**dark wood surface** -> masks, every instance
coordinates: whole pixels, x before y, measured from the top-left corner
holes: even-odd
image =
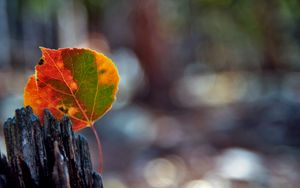
[[[17,109],[14,118],[9,118],[4,124],[4,132],[7,150],[7,157],[0,153],[0,188],[5,187],[13,188],[14,187],[24,187],[29,188],[42,187],[81,188],[102,188],[102,178],[97,172],[93,171],[88,145],[86,139],[79,135],[75,136],[71,128],[72,124],[68,117],[63,117],[61,121],[56,120],[48,110],[45,109],[43,125],[37,116],[34,115],[30,107]]]

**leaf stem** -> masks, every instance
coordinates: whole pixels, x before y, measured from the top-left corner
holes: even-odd
[[[93,124],[91,127],[91,128],[95,136],[97,142],[98,154],[98,160],[99,164],[98,169],[98,171],[101,175],[103,172],[103,155],[102,148],[99,136],[95,127],[94,126]]]

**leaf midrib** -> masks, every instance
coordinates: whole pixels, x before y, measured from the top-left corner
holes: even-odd
[[[54,60],[53,59],[46,50],[45,52],[44,50],[45,53],[53,63],[61,76],[64,82],[68,88],[71,94],[71,95],[76,103],[76,104],[79,108],[81,112],[85,118],[87,123],[89,124],[92,123],[85,112],[84,111],[82,107],[74,94],[72,90],[69,86],[64,77],[61,71]]]

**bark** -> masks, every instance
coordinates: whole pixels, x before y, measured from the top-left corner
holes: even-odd
[[[93,171],[88,144],[85,138],[80,135],[75,136],[72,130],[72,124],[70,120],[67,116],[63,117],[60,121],[54,118],[47,109],[44,113],[44,124],[42,125],[38,117],[34,115],[30,107],[17,109],[14,118],[9,118],[4,124],[4,130],[7,152],[7,158],[0,154],[0,188],[5,187],[18,187],[22,188],[49,187],[84,188],[102,188],[102,178],[97,172]]]

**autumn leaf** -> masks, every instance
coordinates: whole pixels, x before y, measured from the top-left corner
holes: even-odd
[[[60,118],[65,114],[71,118],[73,125],[73,130],[77,131],[83,128],[93,126],[94,122],[106,113],[111,107],[116,98],[116,93],[118,89],[119,77],[117,69],[111,60],[102,54],[89,49],[79,48],[64,48],[56,50],[53,49],[41,48],[42,56],[38,64],[35,68],[35,74],[30,77],[24,91],[24,102],[25,106],[30,105],[38,116],[43,120],[43,111],[46,107],[52,112],[55,117]]]

